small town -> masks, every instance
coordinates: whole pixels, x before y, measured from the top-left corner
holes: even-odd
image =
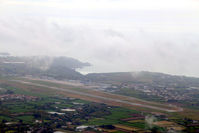
[[[97,89],[99,89],[103,91],[105,91],[118,94],[123,94],[129,96],[137,96],[138,98],[142,98],[146,99],[148,98],[155,101],[161,101],[175,104],[186,103],[187,103],[187,106],[192,105],[190,106],[197,107],[198,107],[199,103],[198,105],[199,100],[197,97],[199,94],[199,87],[196,87],[188,86],[184,88],[179,88],[173,85],[174,86],[167,86],[156,84],[137,83],[122,83],[118,85],[112,84],[107,84],[106,86],[102,86]]]
[[[35,101],[39,98],[34,96],[29,96],[18,94],[6,94],[4,95],[0,95],[0,101],[13,100],[21,100],[26,101],[24,100],[29,101]]]

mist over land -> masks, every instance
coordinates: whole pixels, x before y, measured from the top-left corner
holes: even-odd
[[[153,0],[149,2],[145,0],[137,1],[126,0],[125,2],[119,0],[115,1],[109,0],[94,1],[88,0],[62,1],[64,0],[55,1],[51,0],[43,1],[38,0],[34,1],[29,0],[23,1],[10,0],[6,1],[0,1],[0,52],[8,52],[14,55],[23,56],[43,55],[54,56],[64,56],[76,58],[84,62],[90,62],[93,66],[85,69],[86,72],[108,72],[147,71],[162,72],[172,74],[194,76],[199,76],[198,64],[199,40],[199,12],[198,8],[199,2],[195,0],[188,1],[188,0],[161,1]]]

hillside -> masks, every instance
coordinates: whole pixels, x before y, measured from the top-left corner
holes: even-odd
[[[10,56],[6,54],[3,54],[6,56],[0,56],[0,75],[11,76],[25,76],[30,75],[34,77],[50,77],[59,80],[69,79],[70,80],[87,80],[95,82],[111,82],[134,83],[141,83],[171,87],[176,86],[174,87],[180,88],[195,87],[199,87],[199,78],[188,77],[184,76],[179,76],[160,73],[152,72],[140,71],[142,72],[126,72],[104,73],[91,73],[86,75],[82,75],[82,74],[76,71],[76,69],[85,67],[90,65],[89,63],[85,63],[73,58],[65,57],[60,57],[38,56]]]
[[[22,57],[7,56],[5,57],[0,57],[0,75],[11,76],[25,76],[30,75],[40,77],[46,76],[49,77],[53,77],[53,78],[62,80],[63,79],[81,79],[85,77],[78,72],[74,70],[76,69],[91,65],[88,63],[84,63],[72,58],[66,57],[54,57],[42,56]]]
[[[122,82],[127,82],[125,83],[132,82],[149,83],[162,85],[165,86],[165,85],[167,86],[171,85],[171,86],[175,85],[176,86],[192,86],[199,87],[199,78],[188,77],[184,76],[180,76],[172,75],[162,73],[150,72],[143,71],[139,72],[124,72],[106,73],[95,73],[87,74],[86,77],[91,80],[94,81],[107,82],[105,81]]]

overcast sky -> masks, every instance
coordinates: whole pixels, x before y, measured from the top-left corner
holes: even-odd
[[[143,70],[169,73],[182,75],[199,76],[199,0],[0,0],[0,52],[8,52],[15,55],[44,55],[57,56],[62,55],[76,58],[82,61],[90,62],[94,66],[83,71],[100,72],[127,71],[139,71]]]

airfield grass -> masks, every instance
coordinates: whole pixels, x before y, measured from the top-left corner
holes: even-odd
[[[114,132],[111,133],[124,133],[126,132],[118,131],[116,131]]]
[[[79,88],[80,87],[75,87],[71,85],[69,85],[62,83],[56,83],[52,81],[37,80],[36,79],[34,80],[23,78],[19,78],[19,80],[26,81],[27,82],[39,84],[53,87],[61,88],[65,89],[63,88],[68,89],[72,89],[78,91],[86,91],[84,92],[89,91],[87,89]]]

